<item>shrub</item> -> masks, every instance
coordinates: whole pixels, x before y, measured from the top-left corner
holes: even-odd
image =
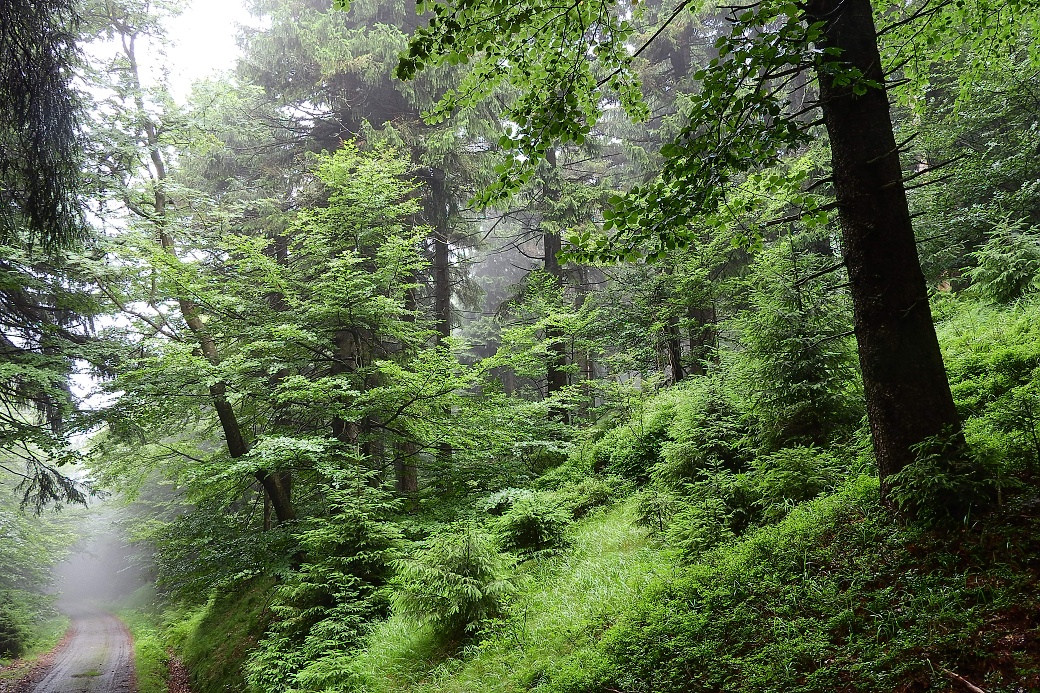
[[[666,532],[668,545],[679,550],[684,558],[691,559],[735,536],[731,528],[731,512],[722,498],[710,497],[683,506],[674,514]]]
[[[15,658],[22,654],[25,638],[25,624],[13,613],[6,607],[0,607],[0,658]]]
[[[959,448],[955,438],[942,436],[927,440],[915,447],[916,457],[915,461],[886,480],[889,486],[888,498],[903,513],[928,525],[938,525],[952,523],[967,523],[970,514],[991,504],[1000,486],[1000,478],[995,466],[977,457],[972,457]]]
[[[504,562],[492,537],[476,527],[456,527],[428,539],[425,548],[413,558],[398,561],[397,590],[391,600],[396,611],[422,624],[429,625],[442,637],[455,640],[475,631],[484,620],[500,616],[503,598],[511,591],[510,583],[502,577]]]
[[[610,475],[606,476],[590,476],[579,481],[563,487],[559,492],[563,504],[570,509],[571,516],[576,519],[582,518],[595,508],[608,505],[617,498],[625,495],[631,491],[631,485],[629,481],[619,476]]]
[[[356,649],[374,620],[386,612],[388,606],[381,590],[389,577],[400,532],[384,518],[385,507],[375,489],[362,488],[361,492],[326,489],[333,511],[330,517],[313,519],[298,535],[306,561],[277,588],[271,609],[277,619],[251,654],[245,666],[245,672],[251,688],[257,691],[319,691],[354,680],[348,654]]]
[[[649,479],[651,470],[658,461],[662,446],[668,438],[668,428],[675,414],[676,402],[682,391],[671,391],[658,396],[649,403],[642,403],[628,421],[607,432],[593,449],[594,471],[611,474],[644,483]]]
[[[648,528],[653,533],[659,534],[663,533],[670,523],[674,514],[679,510],[681,501],[678,496],[672,491],[660,485],[652,485],[639,492],[637,504],[638,523]]]
[[[518,500],[534,495],[528,489],[506,488],[490,495],[483,499],[478,505],[483,511],[494,516],[500,516],[510,509]]]
[[[504,548],[525,555],[531,555],[560,547],[563,543],[565,529],[572,518],[555,494],[543,492],[519,498],[501,517],[496,524],[496,530]]]
[[[772,454],[756,459],[751,479],[758,493],[764,521],[771,522],[781,519],[797,504],[811,499],[834,486],[840,479],[844,470],[831,454],[812,447],[794,447],[780,450]]]
[[[654,479],[673,486],[682,485],[695,479],[702,470],[720,466],[733,471],[741,471],[750,460],[749,430],[738,407],[719,383],[708,381],[701,388],[691,387],[686,389],[688,396],[677,408],[676,414],[668,429],[670,440],[662,446],[660,460],[654,468]]]
[[[788,236],[756,257],[749,293],[750,308],[734,321],[745,349],[738,356],[743,387],[750,393],[761,444],[768,452],[792,445],[827,445],[853,432],[863,414],[855,349],[851,336],[851,313],[846,296],[829,288],[832,281],[822,277],[798,283],[793,278],[833,264],[833,257],[799,253],[798,264],[792,259],[798,242]]]
[[[985,298],[995,303],[1006,304],[1016,300],[1035,287],[1035,283],[1040,270],[1040,228],[1028,225],[1025,219],[1015,222],[1005,219],[996,225],[988,235],[986,243],[971,255],[977,264],[965,273],[973,280],[973,287]]]

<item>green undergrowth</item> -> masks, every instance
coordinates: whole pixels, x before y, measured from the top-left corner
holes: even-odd
[[[167,683],[169,672],[169,659],[165,649],[165,640],[163,632],[154,615],[136,610],[119,610],[118,614],[127,626],[133,637],[135,667],[138,693],[165,693],[168,689]]]
[[[37,621],[32,627],[32,631],[25,643],[25,650],[19,659],[0,658],[0,682],[7,680],[18,680],[25,674],[35,661],[55,648],[63,638],[69,627],[70,621],[69,617],[63,614],[53,614]]]
[[[673,691],[819,692],[950,690],[957,675],[992,693],[1040,690],[1040,501],[1023,493],[998,509],[954,530],[927,529],[902,523],[878,503],[878,480],[865,476],[850,481],[835,492],[800,505],[779,523],[752,530],[685,564],[674,552],[662,551],[639,524],[636,497],[591,514],[569,528],[567,550],[526,560],[513,568],[513,591],[501,617],[487,623],[469,642],[446,642],[428,628],[398,614],[377,625],[352,663],[352,690],[368,693],[492,693],[529,690],[541,693],[666,693]],[[264,602],[273,583],[255,580],[196,614],[183,647],[198,693],[246,690],[238,667],[263,625]]]
[[[166,650],[167,635],[165,618],[157,604],[154,586],[149,585],[139,589],[116,603],[107,605],[107,609],[115,613],[126,625],[133,639],[135,667],[138,693],[164,693],[168,690],[169,660]]]
[[[242,669],[247,653],[252,650],[270,623],[271,615],[269,608],[274,582],[273,578],[255,578],[231,589],[219,591],[206,606],[185,617],[171,629],[170,639],[176,647],[191,675],[191,682],[193,693],[211,693],[248,690]]]
[[[594,513],[576,525],[569,535],[569,552],[532,559],[517,566],[513,580],[515,589],[502,618],[487,623],[478,639],[456,651],[457,643],[443,643],[432,632],[396,615],[378,626],[356,662],[356,669],[372,693],[407,691],[501,691],[524,690],[545,680],[563,661],[593,644],[629,605],[640,599],[649,584],[667,565],[647,540],[644,530],[636,525],[635,502],[627,502],[610,509]]]
[[[930,531],[900,525],[878,502],[877,480],[863,476],[835,494],[802,505],[779,524],[754,531],[743,540],[711,552],[671,580],[663,581],[590,651],[578,653],[538,690],[556,693],[707,691],[785,692],[945,690],[958,675],[993,693],[1034,690],[1040,686],[1040,597],[1037,593],[1040,553],[1035,499],[1017,501],[956,531]]]

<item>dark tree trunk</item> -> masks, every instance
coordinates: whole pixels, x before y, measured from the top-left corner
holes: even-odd
[[[394,468],[395,488],[398,493],[407,497],[414,497],[418,492],[418,469],[417,465],[418,453],[418,446],[414,441],[407,439],[397,439],[394,444]],[[417,301],[414,291],[410,289],[405,293],[405,309],[408,316],[407,320],[411,320],[417,307]]]
[[[450,250],[449,246],[450,204],[444,171],[433,168],[430,179],[430,197],[427,209],[428,220],[433,227],[433,261],[432,265],[434,296],[434,314],[435,326],[440,339],[448,338],[451,334],[452,317],[451,312],[451,299],[452,289],[450,269]]]
[[[452,286],[451,282],[449,236],[451,211],[452,207],[444,170],[435,168],[430,171],[430,194],[426,212],[427,217],[433,228],[433,257],[432,268],[433,278],[434,320],[438,344],[450,336],[452,325],[451,304]],[[437,445],[438,464],[445,468],[451,467],[453,452],[450,443],[444,442]]]
[[[418,456],[418,447],[414,442],[407,440],[401,440],[395,446],[394,468],[395,476],[395,489],[401,495],[408,497],[415,496],[419,490],[416,460]]]
[[[565,368],[566,362],[566,351],[563,332],[560,328],[550,323],[547,327],[545,337],[547,345],[547,384],[546,393],[548,398],[565,388],[569,384]],[[558,232],[546,231],[542,233],[543,251],[543,265],[545,272],[551,276],[557,286],[562,287],[564,282],[563,272],[558,259],[558,254],[562,249],[562,239]],[[560,191],[548,180],[544,185],[543,193],[547,202],[554,203],[560,199]],[[555,149],[550,148],[546,155],[546,162],[550,169],[550,175],[554,175],[557,162]],[[565,410],[557,409],[553,413],[556,418],[566,420],[567,416]]]
[[[932,436],[963,438],[930,313],[926,285],[919,261],[885,89],[871,88],[858,97],[849,86],[834,86],[832,77],[820,73],[821,105],[830,139],[835,190],[843,236],[843,250],[853,302],[855,327],[869,419],[882,483],[883,499],[889,487],[885,480],[914,461],[913,446]],[[870,0],[812,0],[807,7],[808,20],[824,22],[825,45],[841,48],[841,61],[862,71],[866,79],[884,82]]]
[[[677,318],[673,317],[669,319],[666,329],[666,349],[671,383],[677,383],[683,380],[685,376],[682,361],[682,350],[678,322]]]
[[[563,367],[566,363],[566,353],[563,333],[558,327],[551,325],[546,328],[547,354],[547,395],[550,396],[566,387],[568,383],[567,374]],[[544,265],[545,271],[554,278],[558,287],[563,285],[563,274],[556,255],[562,248],[561,236],[556,233],[543,233]]]
[[[157,183],[154,187],[152,201],[156,231],[162,250],[175,261],[179,261],[174,239],[164,223],[168,200],[164,190],[167,173],[156,126],[146,115],[135,45],[136,34],[131,34],[123,43],[129,64],[135,103],[142,118],[142,132]],[[227,397],[227,383],[220,381],[209,387],[211,400],[221,425],[230,457],[237,458],[245,455],[249,450],[235,411]],[[266,498],[280,523],[296,519],[296,513],[291,498],[291,488],[282,474],[259,470],[253,474],[263,488]],[[193,336],[197,340],[201,354],[214,366],[219,365],[221,359],[217,344],[208,332],[193,300],[187,297],[178,297],[177,301],[181,314]]]

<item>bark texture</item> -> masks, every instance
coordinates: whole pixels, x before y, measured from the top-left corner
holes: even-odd
[[[871,88],[857,96],[851,86],[835,86],[833,76],[822,72],[819,81],[824,119],[830,138],[835,189],[854,310],[854,320],[868,413],[882,484],[882,497],[889,490],[887,479],[914,460],[913,446],[932,436],[952,435],[963,440],[930,311],[926,284],[919,262],[885,88]],[[866,79],[884,82],[870,0],[814,0],[806,6],[809,21],[823,21],[826,45],[841,48],[840,61],[861,70]]]

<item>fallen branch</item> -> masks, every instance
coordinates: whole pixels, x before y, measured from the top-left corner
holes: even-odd
[[[944,668],[940,668],[940,671],[946,676],[952,680],[960,683],[973,693],[987,693],[985,691],[959,675],[951,671]]]

